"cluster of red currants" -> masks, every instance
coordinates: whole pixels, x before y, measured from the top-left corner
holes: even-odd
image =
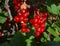
[[[28,20],[29,12],[27,8],[25,9],[23,8],[22,10],[20,6],[24,4],[19,4],[22,2],[18,3],[20,2],[17,2],[17,0],[14,0],[15,8],[15,10],[18,10],[16,11],[20,10],[14,18],[14,21],[18,23],[18,22],[22,24],[19,26],[23,27],[21,28],[21,32],[26,32],[26,33],[30,32],[30,29],[26,27],[27,25]]]
[[[21,4],[23,3],[19,2],[21,3],[17,2],[17,0],[14,0],[15,8],[15,10],[18,10],[16,11],[20,10],[14,18],[15,23],[16,22],[20,22],[21,24],[21,28],[22,26],[21,31],[23,32],[27,32],[25,33],[30,32],[30,29],[26,27],[27,25],[28,20],[29,12],[27,8],[26,7],[26,4],[24,2],[24,6]],[[36,36],[40,36],[44,31],[45,29],[45,25],[47,18],[47,14],[48,16],[47,12],[40,13],[39,10],[34,11],[35,15],[34,13],[34,18],[30,20],[30,22],[35,28],[36,29],[35,34]],[[21,6],[22,5],[22,7],[23,9],[21,9]],[[25,7],[26,8],[25,10],[23,7]]]
[[[45,25],[47,18],[47,14],[48,16],[47,12],[44,12],[40,14],[38,10],[37,10],[35,14],[33,19],[30,20],[30,22],[35,28],[36,29],[35,34],[36,36],[40,36],[44,31],[45,29]]]
[[[15,5],[14,6],[15,10],[19,10],[22,3],[22,0],[13,0],[13,1]]]

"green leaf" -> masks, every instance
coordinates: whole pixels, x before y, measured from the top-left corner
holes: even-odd
[[[30,36],[27,40],[26,38],[26,43],[27,45],[25,46],[31,46],[32,40],[32,39],[36,38],[34,36]]]
[[[0,12],[1,14],[2,10],[0,7]]]
[[[54,41],[60,41],[60,37],[56,37],[55,39],[54,37]]]
[[[60,5],[58,5],[58,10],[60,10]]]
[[[26,46],[31,46],[31,44],[32,40],[30,39],[26,39]]]
[[[45,31],[43,34],[45,38],[49,41],[50,41],[50,39],[47,33]]]
[[[42,42],[46,42],[46,38],[45,40],[42,36],[40,40]]]
[[[59,23],[60,24],[60,18],[56,20],[58,24]]]
[[[47,31],[51,34],[56,37],[59,37],[55,30],[50,27],[48,27]]]
[[[34,39],[35,37],[33,35],[28,38],[30,39]]]
[[[51,13],[52,12],[51,7],[47,6],[47,10]]]
[[[8,12],[3,11],[3,14],[6,16],[8,16]]]
[[[25,40],[25,36],[23,35],[19,32],[18,31],[10,42],[10,46],[25,46],[26,44]]]
[[[0,25],[0,30],[2,28]]]
[[[0,17],[0,23],[4,23],[6,20],[6,18],[1,16]]]
[[[59,14],[59,11],[56,5],[54,3],[53,5],[52,3],[51,8],[52,13],[56,15]]]
[[[0,45],[1,46],[10,46],[8,42],[6,42]]]
[[[7,38],[7,40],[12,40],[12,38]]]
[[[57,6],[55,5],[57,4],[51,4],[51,6],[48,5],[47,8],[47,10],[51,13],[55,15],[59,14],[60,5],[59,7]]]
[[[60,31],[60,28],[57,24],[53,23],[52,26],[53,27],[58,31]]]

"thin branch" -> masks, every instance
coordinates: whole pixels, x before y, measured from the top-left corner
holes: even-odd
[[[14,24],[12,29],[11,27],[12,33],[10,34],[14,35],[15,33],[15,28]]]
[[[8,1],[9,3],[9,0],[5,0],[5,5],[4,6],[6,10],[7,10],[9,15],[10,21],[13,19],[11,12],[9,8]]]
[[[15,24],[16,28],[16,30],[18,30],[18,26],[16,22]]]

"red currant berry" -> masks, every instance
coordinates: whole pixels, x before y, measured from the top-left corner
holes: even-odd
[[[20,1],[17,5],[19,8],[21,6],[21,2]]]
[[[14,19],[15,22],[19,22],[20,20],[18,16],[15,16]]]
[[[22,17],[20,16],[22,15],[20,11],[17,15],[17,16]]]
[[[23,14],[23,17],[28,17],[29,16],[29,12],[27,12]]]
[[[29,33],[30,31],[30,29],[28,28],[23,28],[20,30],[24,33],[25,31],[25,33]]]
[[[47,17],[48,13],[47,12],[43,12],[42,15],[42,16]]]
[[[30,29],[28,28],[26,28],[26,33],[29,33],[30,31]]]
[[[21,32],[24,32],[22,33],[26,32],[26,29],[25,28],[21,28]]]
[[[38,28],[40,26],[36,23],[35,23],[32,25],[36,28]]]
[[[23,22],[27,23],[25,22],[28,22],[28,18],[24,18],[23,21]]]
[[[26,23],[21,23],[22,28],[23,27],[26,27]]]
[[[40,16],[38,15],[34,16],[39,19],[40,19]]]
[[[32,20],[31,18],[30,23],[33,24],[33,19]]]
[[[37,23],[38,22],[38,18],[34,18],[34,23]]]
[[[18,3],[17,0],[13,0],[14,4],[17,4]]]
[[[11,27],[11,23],[7,23],[7,26],[10,27]]]
[[[16,11],[17,9],[18,11],[19,7],[15,5],[14,7]]]
[[[40,32],[38,31],[36,31],[35,34],[36,37],[40,36]]]
[[[21,10],[22,14],[24,14],[29,11],[27,9],[23,9]]]
[[[19,17],[21,22],[22,20],[23,22],[24,17],[22,16]]]
[[[43,33],[45,29],[44,27],[41,27],[41,33]]]
[[[35,29],[37,30],[35,31],[37,31],[41,32],[41,28],[39,27]]]

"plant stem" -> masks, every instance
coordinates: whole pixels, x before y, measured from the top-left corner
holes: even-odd
[[[9,16],[11,22],[13,18],[11,12],[9,8],[8,1],[9,3],[9,0],[5,0],[5,5],[4,6],[6,10],[7,10],[9,15]]]

